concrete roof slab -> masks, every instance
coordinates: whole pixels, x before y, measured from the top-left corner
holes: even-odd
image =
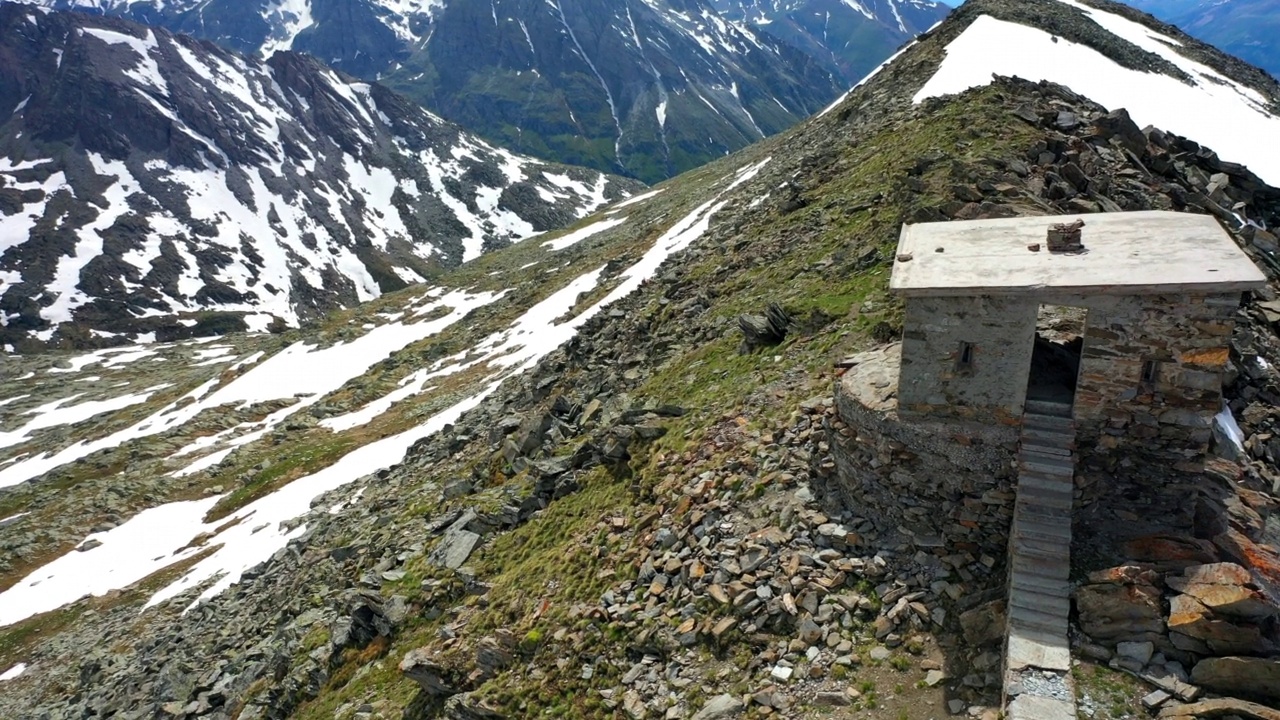
[[[1264,287],[1267,279],[1213,216],[1164,211],[1129,212],[962,221],[904,225],[890,283],[893,291],[906,296],[966,296],[1060,292],[1125,295],[1194,292],[1232,292]],[[1076,254],[1048,252],[1046,238],[1050,225],[1083,220],[1082,242],[1086,251]],[[1039,251],[1028,249],[1038,243]]]

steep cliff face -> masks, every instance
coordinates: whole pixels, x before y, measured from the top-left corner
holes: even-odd
[[[238,317],[250,313],[253,327],[296,323],[421,280],[422,276],[540,231],[560,227],[640,185],[592,171],[543,163],[488,145],[382,86],[340,75],[308,57],[283,51],[264,63],[189,38],[123,21],[5,3],[0,13],[0,225],[0,346],[44,342],[110,342],[113,335],[156,332],[172,338],[201,323],[245,327]]]

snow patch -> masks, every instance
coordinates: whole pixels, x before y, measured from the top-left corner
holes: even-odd
[[[946,47],[946,56],[936,74],[914,95],[915,102],[990,84],[993,74],[1060,83],[1110,109],[1126,108],[1138,126],[1152,125],[1189,138],[1216,151],[1223,159],[1247,164],[1252,171],[1269,184],[1280,185],[1280,144],[1273,141],[1280,136],[1280,118],[1260,107],[1258,94],[1163,46],[1159,35],[1145,28],[1125,30],[1126,38],[1172,61],[1197,81],[1193,86],[1163,74],[1138,72],[1124,67],[1089,47],[1058,38],[1038,29],[982,15]],[[1116,29],[1129,21],[1089,8],[1092,17]]]
[[[557,238],[542,243],[541,247],[550,249],[552,251],[558,251],[569,247],[590,237],[625,223],[626,217],[621,218],[610,218],[596,222]]]
[[[0,430],[0,448],[10,447],[30,440],[38,430],[73,424],[87,420],[103,413],[111,412],[144,402],[160,389],[168,386],[160,385],[139,394],[126,395],[106,400],[96,400],[66,407],[62,406],[80,396],[78,394],[52,401],[22,414],[37,416],[17,430],[6,432]]]
[[[412,444],[441,430],[492,394],[505,378],[528,369],[575,335],[580,327],[607,306],[637,289],[668,258],[703,235],[716,212],[729,202],[721,197],[754,177],[771,160],[767,159],[739,170],[726,188],[672,225],[637,262],[621,274],[619,283],[606,297],[567,322],[558,322],[583,293],[597,287],[605,266],[583,274],[525,312],[506,330],[493,334],[471,351],[480,358],[433,371],[446,374],[484,363],[495,370],[479,391],[409,430],[360,447],[323,470],[300,479],[216,523],[206,524],[203,517],[219,498],[174,503],[147,510],[108,532],[89,535],[103,544],[83,553],[74,551],[33,572],[0,596],[0,625],[8,625],[43,611],[55,609],[88,593],[100,595],[114,588],[124,587],[174,563],[214,549],[180,578],[148,599],[148,608],[207,584],[197,601],[216,595],[238,581],[244,571],[264,561],[306,530],[305,522],[290,528],[292,520],[309,512],[314,498],[402,460]],[[364,371],[393,345],[403,346],[408,326],[384,325],[352,343],[314,352],[301,343],[283,351],[208,398],[180,407],[176,404],[143,422],[141,430],[160,432],[150,426],[169,422],[164,415],[184,421],[194,416],[191,408],[211,407],[237,397],[285,398],[299,389],[319,399],[317,384],[333,388],[334,377]],[[458,291],[439,296],[417,311],[425,313],[444,305],[454,309],[448,318],[461,317],[459,303],[484,304],[501,296],[484,293],[475,296]],[[392,336],[370,346],[352,347],[385,329]],[[199,546],[189,546],[193,536],[212,532],[225,528]],[[285,410],[294,412],[311,403],[304,400]],[[317,383],[312,373],[333,375]],[[431,326],[440,320],[417,324]]]
[[[610,212],[612,212],[643,202],[665,192],[666,188],[661,188],[637,195],[622,201],[614,205],[610,208]]]

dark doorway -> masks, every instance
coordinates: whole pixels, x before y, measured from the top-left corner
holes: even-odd
[[[1078,379],[1087,312],[1085,308],[1068,306],[1042,305],[1039,310],[1027,391],[1027,402],[1032,403],[1049,403],[1069,409],[1073,404]]]

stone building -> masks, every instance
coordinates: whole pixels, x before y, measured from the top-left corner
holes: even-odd
[[[1092,482],[1077,469],[1124,467],[1140,455],[1155,456],[1145,467],[1194,470],[1208,448],[1215,416],[1223,410],[1222,391],[1234,320],[1244,292],[1266,286],[1266,279],[1212,216],[1167,212],[1135,212],[918,224],[903,227],[890,285],[906,304],[902,341],[847,359],[835,391],[836,415],[827,427],[835,469],[833,487],[878,534],[915,547],[916,557],[955,567],[962,582],[1003,586],[999,622],[979,624],[988,630],[1003,623],[1001,677],[1006,716],[1014,720],[1075,718],[1068,637],[1073,520]],[[954,606],[967,644],[991,646],[996,638],[964,618],[994,616],[994,606],[972,606],[963,593]],[[1171,644],[1162,653],[1183,652]]]
[[[1064,217],[1031,217],[908,225],[903,228],[890,289],[904,298],[906,311],[897,398],[901,418],[954,418],[1016,426],[1027,408],[1056,404],[1074,419],[1080,444],[1104,451],[1132,443],[1145,451],[1202,452],[1210,437],[1211,418],[1221,410],[1222,373],[1228,359],[1233,317],[1244,291],[1265,286],[1266,279],[1212,216],[1152,211]],[[1074,338],[1050,332],[1066,318],[1079,321]],[[1058,233],[1077,237],[1051,238],[1053,227],[1082,222]]]

